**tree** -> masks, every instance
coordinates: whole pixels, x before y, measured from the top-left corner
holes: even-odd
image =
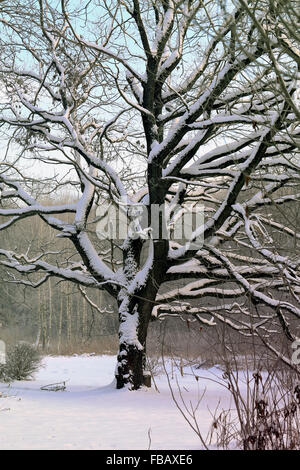
[[[56,252],[43,248],[38,256],[32,256],[27,246],[22,253],[0,248],[1,264],[28,277],[15,280],[38,287],[52,276],[109,292],[118,302],[120,343],[116,373],[117,388],[129,384],[134,390],[142,386],[148,325],[152,317],[187,314],[206,326],[222,321],[244,335],[257,334],[276,352],[265,333],[280,328],[291,341],[297,333],[288,326],[290,318],[299,319],[299,256],[296,249],[284,256],[272,243],[272,231],[284,233],[298,244],[299,235],[296,228],[277,221],[264,213],[265,207],[296,204],[299,200],[299,111],[297,105],[297,81],[300,57],[297,33],[297,4],[293,1],[152,0],[92,1],[76,4],[62,0],[57,7],[44,0],[19,2],[1,3],[1,121],[7,147],[1,166],[2,231],[37,214],[58,236]],[[110,249],[95,236],[96,211],[106,201],[126,210],[132,228],[123,243],[110,239]],[[174,240],[162,234],[171,234],[176,219],[196,203],[204,205],[204,222],[193,228],[188,240]],[[48,196],[64,192],[73,195],[71,204],[43,203]],[[77,256],[66,256],[59,244],[61,237],[68,240]],[[185,287],[160,290],[163,285],[178,279]],[[137,217],[135,209],[140,202],[147,210],[147,217]],[[204,303],[207,295],[218,299],[218,304],[210,307]],[[153,206],[162,208],[161,215],[152,211]],[[157,219],[161,232],[157,235]]]

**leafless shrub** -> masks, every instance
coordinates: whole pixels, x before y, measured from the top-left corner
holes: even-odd
[[[300,450],[300,431],[299,427],[300,409],[300,380],[299,373],[273,357],[263,348],[258,348],[254,342],[252,351],[241,353],[239,345],[223,332],[219,337],[219,346],[214,355],[221,373],[211,379],[225,388],[233,403],[223,410],[220,406],[220,401],[212,407],[212,422],[208,435],[204,437],[195,412],[199,406],[199,402],[192,404],[186,402],[180,385],[176,380],[179,398],[177,398],[171,382],[173,375],[173,367],[169,370],[164,366],[172,398],[180,412],[188,424],[200,438],[202,443],[206,448],[215,447],[222,449],[266,450]],[[176,362],[173,356],[172,365],[182,373],[188,365],[199,383],[208,379],[202,376],[195,362],[185,361],[179,358]],[[162,356],[164,359],[164,350],[162,346]]]
[[[213,414],[213,419],[210,431],[208,437],[208,445],[214,444],[218,449],[223,449],[225,450],[231,448],[233,442],[236,442],[238,436],[237,421],[236,417],[233,416],[233,410],[230,409],[226,410],[219,410],[219,403]]]
[[[265,372],[261,371],[252,372],[252,378],[248,377],[246,384],[246,388],[243,392],[240,381],[236,380],[235,373],[231,371],[226,371],[226,379],[228,382],[228,387],[231,393],[235,403],[240,430],[239,432],[240,444],[244,450],[287,450],[300,449],[300,432],[299,428],[300,406],[300,390],[299,379],[289,371],[274,370],[270,370]]]
[[[30,343],[21,342],[10,348],[7,353],[6,364],[3,365],[0,371],[0,380],[6,381],[23,380],[29,379],[41,366],[41,356],[37,350]]]
[[[3,382],[9,382],[10,380],[10,379],[7,374],[5,364],[0,364],[0,381]]]
[[[158,356],[147,356],[146,365],[147,363],[147,369],[151,374],[151,376],[155,376],[153,377],[160,375],[163,371],[163,364],[161,358]]]

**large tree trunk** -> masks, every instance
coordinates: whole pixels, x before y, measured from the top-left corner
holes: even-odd
[[[118,358],[117,368],[116,373],[116,387],[120,389],[126,386],[129,386],[131,390],[136,390],[140,388],[144,383],[144,374],[145,354],[144,350],[139,350],[136,346],[125,343],[120,343]]]
[[[146,341],[148,325],[149,322],[142,313],[139,312],[137,304],[131,310],[127,311],[125,315],[121,306],[119,311],[120,321],[119,336],[120,340],[117,366],[116,369],[116,385],[118,389],[128,386],[132,390],[138,390],[144,383],[144,376],[146,361]]]
[[[116,376],[116,385],[118,389],[128,386],[132,390],[136,390],[145,385],[149,386],[148,380],[145,374],[146,362],[146,346],[147,334],[153,306],[152,298],[156,296],[151,286],[143,292],[143,300],[125,297],[119,305],[119,318],[120,322],[119,333],[120,342],[119,347],[118,359],[115,376]]]
[[[118,296],[119,314],[119,339],[120,341],[118,359],[115,376],[118,390],[126,386],[133,390],[139,389],[145,382],[146,348],[146,343],[148,328],[155,299],[164,274],[167,269],[166,256],[167,258],[168,243],[166,240],[158,241],[154,243],[155,254],[150,276],[150,270],[142,282],[137,281],[136,274],[141,273],[140,268],[140,260],[143,243],[142,239],[132,239],[127,241],[123,252],[124,260],[124,274],[126,279],[127,285],[121,289]]]

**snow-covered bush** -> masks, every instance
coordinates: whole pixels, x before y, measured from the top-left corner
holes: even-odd
[[[2,381],[25,380],[31,377],[41,366],[41,361],[42,359],[40,354],[35,347],[28,343],[20,342],[8,350],[6,358],[6,364],[1,365],[0,372],[0,380]]]

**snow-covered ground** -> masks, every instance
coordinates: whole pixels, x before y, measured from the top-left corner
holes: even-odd
[[[112,356],[89,356],[85,355],[74,357],[45,357],[44,366],[36,375],[33,381],[14,382],[8,388],[7,384],[0,383],[0,449],[102,449],[111,450],[148,449],[150,444],[150,449],[201,449],[201,444],[199,438],[188,425],[176,407],[171,397],[166,375],[162,372],[155,380],[159,391],[147,388],[138,391],[116,390],[112,381],[116,358]],[[183,377],[178,368],[173,367],[173,378],[171,367],[169,375],[173,389],[178,398],[178,388],[176,384],[176,376],[187,405],[191,403],[195,406],[204,389],[207,389],[197,412],[199,426],[205,436],[212,423],[212,414],[221,398],[221,407],[227,408],[230,406],[228,393],[226,389],[212,380],[221,375],[221,371],[216,368],[207,370],[185,367]],[[67,388],[65,392],[42,391],[40,387],[49,384],[67,379]],[[193,373],[202,377],[197,381]]]

